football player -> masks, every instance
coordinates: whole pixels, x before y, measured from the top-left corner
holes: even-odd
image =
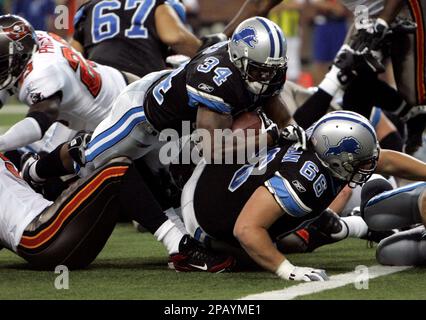
[[[394,189],[386,180],[376,180],[366,184],[363,188],[362,193],[362,201],[361,212],[369,227],[375,230],[407,229],[409,230],[399,232],[381,241],[377,248],[376,257],[379,262],[384,265],[395,265],[399,266],[412,265],[426,265],[426,233],[425,229],[426,221],[426,183],[421,182]]]
[[[425,53],[424,34],[426,19],[425,13],[426,1],[422,0],[343,0],[342,2],[353,12],[362,12],[360,5],[364,5],[368,10],[369,16],[356,18],[359,30],[352,29],[352,46],[356,46],[356,51],[367,51],[371,53],[370,67],[376,72],[384,70],[382,64],[383,57],[390,54],[399,95],[391,92],[392,88],[378,81],[369,73],[364,74],[362,78],[352,84],[348,91],[355,90],[353,94],[346,96],[347,104],[361,108],[360,102],[369,105],[370,101],[384,97],[391,96],[386,100],[387,108],[407,122],[407,131],[406,152],[411,153],[415,152],[422,143],[422,134],[425,127],[426,117],[424,113],[426,98]],[[410,18],[418,27],[410,33],[392,30],[391,42],[387,54],[382,51],[387,38],[387,33],[391,28],[396,16],[400,18]],[[361,87],[363,94],[359,96],[357,87]],[[362,18],[374,18],[370,20],[362,20]],[[368,82],[368,87],[364,84]]]
[[[0,16],[0,27],[2,31],[0,35],[0,89],[12,91],[21,102],[28,105],[29,109],[25,118],[14,125],[4,134],[0,136],[0,150],[7,151],[22,147],[41,139],[50,126],[56,121],[64,122],[71,130],[94,130],[110,111],[113,101],[126,86],[130,82],[136,79],[113,68],[97,64],[85,59],[71,47],[61,38],[54,34],[41,31],[34,31],[31,25],[21,17],[10,15]]]
[[[93,0],[83,5],[75,15],[75,32],[71,43],[90,60],[122,70],[142,77],[151,72],[162,70],[166,68],[166,59],[170,48],[177,53],[193,57],[201,45],[201,41],[194,36],[184,25],[174,7],[179,5],[172,1],[159,0],[137,1],[133,0],[115,1]]]
[[[156,166],[162,166],[159,157],[159,149],[163,143],[159,138],[161,129],[173,129],[182,136],[182,122],[187,121],[190,129],[194,126],[205,129],[212,133],[216,129],[231,128],[233,117],[242,111],[253,110],[262,106],[271,118],[282,127],[287,123],[288,119],[285,108],[277,95],[285,81],[286,65],[286,46],[285,39],[280,28],[267,19],[256,17],[245,21],[237,28],[231,40],[211,47],[196,56],[188,63],[175,70],[152,73],[127,87],[115,102],[111,115],[97,127],[90,141],[81,153],[75,152],[73,156],[82,175],[92,171],[118,155],[135,159],[145,156],[152,156]],[[140,199],[139,215],[143,215],[142,224],[164,244],[170,254],[178,253],[178,245],[184,234],[170,220],[166,218],[152,193],[147,191],[142,197],[136,197],[129,191],[129,204],[136,198]],[[277,126],[271,126],[270,130],[262,136],[274,145],[283,138],[282,133]],[[187,269],[191,266],[181,267],[178,254],[171,256],[176,269]],[[222,155],[223,150],[213,150],[213,153]],[[137,210],[133,207],[128,210]]]
[[[411,179],[422,180],[426,179],[426,164],[402,153],[388,150],[379,150],[376,134],[368,120],[358,114],[347,111],[337,111],[325,115],[307,130],[309,141],[307,150],[301,150],[296,144],[289,142],[279,147],[270,148],[267,155],[256,164],[236,165],[210,165],[200,162],[184,189],[182,197],[182,211],[185,225],[190,235],[205,243],[223,242],[235,247],[241,246],[255,262],[267,270],[274,272],[281,278],[290,280],[319,281],[327,280],[325,270],[295,266],[272,244],[275,239],[307,225],[316,219],[327,207],[346,184],[354,186],[364,184],[375,171]],[[254,174],[263,168],[267,168],[265,174]]]
[[[121,209],[119,201],[120,189],[125,177],[131,174],[129,170],[131,163],[128,159],[122,158],[115,159],[85,179],[81,180],[68,189],[54,202],[46,200],[39,194],[33,191],[29,185],[22,179],[13,164],[0,153],[0,197],[2,205],[0,207],[0,245],[14,252],[26,260],[32,268],[47,269],[52,269],[61,264],[73,269],[86,267],[94,260],[103,247],[113,230]]]

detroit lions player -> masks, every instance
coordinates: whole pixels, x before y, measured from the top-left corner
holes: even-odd
[[[381,241],[377,247],[376,258],[381,264],[388,265],[426,265],[426,233],[425,229],[426,221],[426,182],[421,182],[394,189],[387,181],[383,180],[371,181],[364,186],[362,192],[362,204],[361,208],[363,216],[369,227],[375,230],[388,230],[398,228],[404,228],[415,227],[405,231],[399,232]]]
[[[113,1],[95,0],[84,4],[78,11],[75,17],[75,32],[73,38],[72,45],[80,51],[90,60],[122,70],[142,77],[151,72],[162,70],[166,68],[165,60],[170,47],[177,53],[193,57],[202,43],[185,26],[182,22],[182,15],[177,15],[182,11],[181,4],[176,1],[155,0],[141,1],[128,0],[124,1]]]
[[[159,160],[158,149],[161,145],[159,138],[159,132],[164,129],[174,129],[181,135],[183,122],[188,121],[189,125],[209,130],[230,128],[234,116],[243,111],[256,109],[262,106],[272,119],[283,128],[288,120],[285,107],[277,95],[285,81],[286,65],[286,44],[284,36],[278,26],[264,18],[256,17],[244,21],[236,30],[231,40],[209,48],[196,56],[188,63],[173,71],[164,71],[150,74],[129,86],[116,100],[111,115],[97,127],[81,159],[75,159],[80,166],[80,173],[84,175],[118,155],[126,156],[135,159],[145,156],[151,156],[157,166],[161,165]],[[170,220],[166,218],[151,192],[146,192],[138,203],[140,214],[144,216],[144,226],[165,245],[172,257],[176,269],[180,269],[179,255],[175,255],[183,235]],[[272,126],[270,132],[264,134],[272,145],[282,140],[281,133],[276,126]],[[129,198],[128,204],[134,203],[134,199]],[[134,206],[128,210],[138,210]],[[212,150],[219,153],[223,150]]]
[[[7,151],[30,144],[41,139],[50,126],[56,121],[61,121],[74,130],[94,130],[110,111],[113,101],[126,86],[126,75],[110,67],[95,64],[85,59],[73,49],[61,38],[56,35],[42,31],[34,31],[31,25],[21,17],[10,15],[0,16],[0,27],[2,31],[0,35],[0,89],[12,90],[19,100],[30,107],[26,117],[14,125],[4,134],[0,138],[0,150]]]
[[[300,150],[291,142],[280,147],[270,149],[267,156],[254,165],[208,165],[200,162],[191,178],[185,186],[182,197],[182,211],[186,228],[190,234],[206,243],[220,241],[232,246],[242,246],[253,260],[266,269],[285,279],[309,281],[322,281],[327,279],[325,272],[318,269],[293,266],[273,244],[274,240],[306,225],[315,220],[332,201],[345,185],[360,185],[366,182],[374,171],[422,180],[426,177],[426,164],[402,153],[386,150],[379,151],[376,135],[368,120],[357,114],[346,111],[338,111],[327,114],[323,117],[306,132],[310,137],[310,144],[306,151]],[[266,166],[266,174],[256,175],[257,170]]]

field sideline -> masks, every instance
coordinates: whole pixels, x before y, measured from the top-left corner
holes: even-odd
[[[53,272],[28,271],[25,261],[5,249],[0,251],[0,300],[13,299],[161,299],[169,300],[186,299],[216,300],[221,299],[239,299],[249,295],[274,290],[279,290],[301,284],[296,282],[288,282],[278,279],[275,275],[265,272],[230,273],[218,274],[192,273],[178,273],[167,269],[167,255],[161,244],[155,241],[151,235],[138,233],[130,224],[119,224],[102,252],[89,269],[81,271],[71,271],[69,277],[69,290],[57,290],[54,285],[57,275]],[[297,297],[296,299],[426,299],[426,268],[415,268],[370,280],[367,290],[358,290],[353,283],[338,288]],[[327,269],[329,276],[350,272],[360,265],[371,266],[376,265],[374,248],[368,248],[366,242],[361,240],[347,240],[336,244],[320,248],[317,252],[302,255],[298,254],[289,256],[290,260],[295,264]],[[3,133],[9,126],[22,117],[26,109],[21,107],[11,106],[0,111],[0,129]]]

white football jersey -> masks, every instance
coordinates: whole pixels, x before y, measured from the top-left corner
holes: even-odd
[[[4,246],[16,252],[22,236],[25,229],[44,209],[53,203],[45,199],[39,194],[32,190],[28,184],[24,180],[20,178],[18,173],[12,163],[5,158],[0,153],[0,243]]]
[[[122,73],[111,67],[96,64],[84,58],[64,40],[57,35],[41,31],[36,31],[40,47],[38,51],[34,53],[33,57],[22,77],[18,87],[18,97],[20,101],[30,106],[60,91],[62,97],[59,109],[59,115],[58,120],[63,120],[67,122],[69,127],[74,130],[94,130],[99,123],[106,117],[110,110],[113,101],[126,86],[125,80]]]
[[[373,16],[378,15],[384,8],[384,0],[341,0],[343,4],[344,5],[353,13],[355,13],[356,9],[356,7],[361,5],[366,6],[369,10],[369,14]]]

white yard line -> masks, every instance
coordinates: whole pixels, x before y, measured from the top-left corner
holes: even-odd
[[[366,278],[366,275],[356,271],[331,276],[329,281],[323,282],[306,282],[284,289],[249,295],[242,298],[239,300],[290,300],[300,296],[307,295],[341,287],[349,284],[353,284],[362,277]],[[410,269],[412,267],[392,267],[376,265],[368,267],[368,278],[372,279],[383,276]]]

